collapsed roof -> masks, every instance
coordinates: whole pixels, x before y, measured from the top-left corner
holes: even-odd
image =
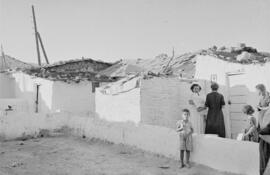
[[[30,64],[24,63],[11,57],[10,56],[7,62],[11,69],[21,69],[26,73],[38,77],[44,78],[55,81],[73,82],[88,81],[94,81],[111,82],[130,75],[136,75],[141,74],[147,77],[156,76],[172,76],[170,75],[180,76],[184,78],[193,78],[195,73],[196,55],[209,55],[225,61],[241,64],[263,64],[266,62],[270,61],[270,53],[256,51],[258,50],[254,48],[245,46],[245,44],[240,44],[240,46],[234,47],[225,47],[225,46],[218,48],[214,46],[208,49],[188,53],[178,56],[169,56],[166,54],[161,54],[152,59],[121,60],[115,63],[109,63],[101,61],[97,61],[90,58],[85,58],[66,61],[62,61],[52,64],[39,67],[34,67]]]
[[[153,59],[147,59],[125,60],[121,60],[116,64],[99,73],[107,76],[118,77],[124,77],[130,74],[135,74],[142,73],[145,75],[155,76],[168,75],[175,75],[180,76],[186,78],[193,78],[195,73],[196,55],[209,55],[225,61],[230,62],[241,64],[263,64],[266,62],[270,61],[270,53],[262,52],[258,52],[255,48],[244,46],[246,45],[242,44],[237,47],[222,47],[218,48],[214,46],[208,49],[188,53],[178,56],[171,57],[166,54],[161,54]],[[130,66],[137,67],[134,70],[130,69],[126,69]]]

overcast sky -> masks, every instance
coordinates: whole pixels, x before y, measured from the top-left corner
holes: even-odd
[[[38,30],[41,34],[50,62],[62,60],[86,57],[108,61],[114,61],[120,59],[152,58],[161,53],[171,53],[172,47],[175,47],[176,54],[207,48],[213,45],[222,46],[222,45],[233,46],[240,42],[243,42],[260,50],[270,52],[270,0],[0,0],[0,43],[3,44],[5,52],[10,55],[21,59],[28,62],[37,62],[35,43],[31,10],[31,4],[35,6]]]

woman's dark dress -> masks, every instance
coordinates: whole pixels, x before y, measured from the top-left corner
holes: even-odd
[[[207,116],[206,125],[205,134],[216,134],[220,137],[224,137],[225,139],[225,129],[224,118],[222,110],[222,106],[225,105],[224,99],[223,95],[218,93],[219,92],[212,92],[207,95],[205,104],[208,108],[208,112]]]
[[[264,175],[263,174],[266,168],[269,161],[270,155],[270,144],[265,141],[262,139],[261,138],[259,142],[260,162],[260,175]],[[259,134],[262,135],[270,135],[270,124],[269,124],[264,128],[260,130],[259,128]]]

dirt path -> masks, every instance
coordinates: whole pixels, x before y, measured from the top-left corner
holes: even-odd
[[[189,169],[179,169],[177,161],[154,155],[122,145],[115,145],[94,140],[87,141],[77,138],[57,137],[55,138],[46,138],[24,141],[13,141],[0,143],[0,174],[21,175],[104,175],[230,175],[227,173],[221,173],[200,165],[193,165],[193,168]]]

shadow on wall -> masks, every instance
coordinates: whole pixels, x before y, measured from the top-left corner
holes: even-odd
[[[22,74],[18,75],[15,75],[14,83],[15,91],[15,98],[19,98],[24,99],[27,101],[29,108],[29,112],[36,112],[36,111],[45,113],[50,111],[50,98],[51,98],[49,94],[47,94],[51,91],[49,90],[51,85],[48,81],[40,82],[36,81],[29,76],[27,75]],[[36,87],[39,85],[39,88]]]

